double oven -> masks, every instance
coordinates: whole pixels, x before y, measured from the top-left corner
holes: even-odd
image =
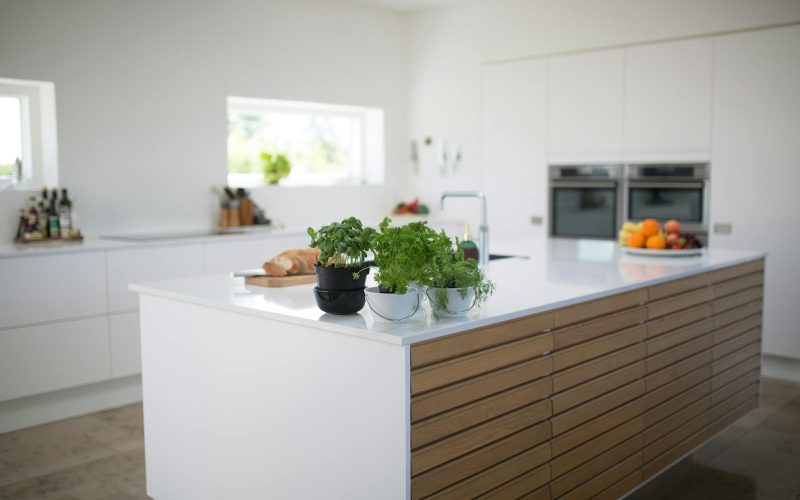
[[[662,222],[672,218],[681,222],[682,230],[695,235],[702,241],[706,242],[708,231],[709,164],[630,164],[598,165],[553,165],[549,166],[550,192],[550,235],[558,237],[616,239],[617,231],[624,221],[653,218]]]

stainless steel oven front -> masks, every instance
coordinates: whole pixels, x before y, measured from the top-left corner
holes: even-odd
[[[678,220],[685,231],[704,237],[708,234],[708,189],[709,169],[707,164],[663,164],[661,165],[629,165],[625,181],[624,211],[626,220],[637,221],[648,218],[653,218],[662,222],[672,219]]]
[[[549,191],[550,201],[549,235],[557,237],[606,239],[615,239],[617,231],[621,223],[622,205],[620,185],[622,180],[622,165],[551,165],[549,169],[550,187]]]

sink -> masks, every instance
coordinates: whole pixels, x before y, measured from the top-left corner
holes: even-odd
[[[110,235],[100,236],[100,239],[135,242],[146,242],[177,239],[205,237],[209,236],[242,234],[246,232],[242,230],[210,230],[206,231],[183,232],[169,233],[134,234],[126,235]]]
[[[528,259],[530,258],[527,256],[521,256],[502,254],[489,254],[488,261],[498,260],[511,258]]]

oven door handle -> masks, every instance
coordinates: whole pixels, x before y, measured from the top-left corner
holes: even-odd
[[[582,182],[562,181],[555,181],[551,182],[551,188],[573,188],[580,189],[591,188],[608,189],[608,188],[615,189],[619,183],[612,181],[599,181],[595,182],[587,181]]]
[[[700,189],[704,188],[704,182],[652,182],[632,181],[628,183],[628,189]]]

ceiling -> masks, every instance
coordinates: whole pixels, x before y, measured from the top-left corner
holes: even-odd
[[[466,0],[355,0],[356,2],[382,6],[393,10],[404,11],[414,11],[450,5],[460,2],[464,2]]]

